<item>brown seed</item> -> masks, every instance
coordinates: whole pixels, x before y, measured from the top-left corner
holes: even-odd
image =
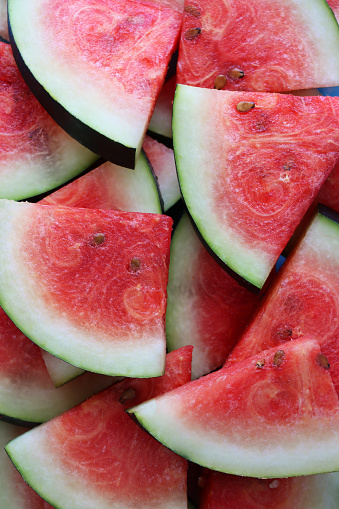
[[[237,111],[242,112],[247,112],[254,108],[255,107],[255,103],[248,101],[242,101],[238,103],[236,107]]]
[[[278,350],[275,354],[274,356],[273,363],[275,365],[278,367],[281,365],[285,356],[285,352],[282,350]]]
[[[136,392],[134,388],[129,388],[125,390],[119,399],[120,403],[123,403],[130,400],[134,398],[136,394]]]
[[[194,40],[201,32],[201,28],[197,27],[196,28],[192,28],[187,30],[185,33],[185,38],[188,40]]]
[[[184,9],[184,11],[188,14],[192,15],[194,17],[200,17],[201,13],[195,6],[191,5],[186,5]]]
[[[92,239],[91,239],[90,243],[93,247],[101,245],[105,240],[105,235],[102,233],[97,233],[95,234],[94,234]]]
[[[233,79],[239,79],[244,77],[244,72],[241,70],[237,68],[233,68],[235,69],[231,69],[228,73],[229,77]]]
[[[320,353],[319,352],[316,359],[318,364],[325,369],[329,369],[330,367],[330,365],[327,358],[324,354]]]
[[[131,258],[130,267],[133,272],[137,272],[140,268],[141,262],[139,258],[135,257]]]
[[[227,77],[224,75],[218,75],[215,80],[214,83],[214,89],[220,90],[223,89],[227,82]]]
[[[260,369],[265,365],[265,359],[262,359],[256,362],[256,366],[259,370]]]

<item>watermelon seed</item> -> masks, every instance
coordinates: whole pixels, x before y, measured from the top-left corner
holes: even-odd
[[[120,403],[124,403],[127,401],[131,400],[136,396],[136,392],[135,389],[131,388],[129,388],[125,390],[119,399]]]
[[[330,367],[330,365],[327,358],[324,354],[320,353],[319,352],[316,359],[320,367],[322,367],[325,369],[329,369]]]
[[[275,354],[274,356],[273,363],[275,366],[279,367],[282,363],[285,356],[285,352],[282,350],[278,350]]]
[[[137,272],[140,268],[140,266],[141,262],[139,258],[135,257],[131,258],[130,267],[133,272]]]
[[[194,40],[201,32],[201,28],[197,27],[196,28],[192,28],[187,30],[185,33],[185,38],[188,40]]]
[[[248,101],[242,101],[238,103],[236,107],[237,111],[242,112],[247,112],[254,108],[255,107],[255,103]]]
[[[188,14],[192,15],[194,17],[200,17],[201,13],[195,6],[191,5],[186,5],[184,9],[184,11]]]
[[[230,78],[235,79],[243,78],[244,76],[244,72],[241,70],[237,68],[233,68],[235,69],[231,69],[228,74]]]
[[[226,85],[227,81],[227,77],[224,75],[218,75],[215,80],[214,83],[214,89],[221,90]]]
[[[105,240],[105,235],[102,233],[97,233],[93,235],[93,237],[90,242],[91,246],[93,246],[93,247],[101,245]]]
[[[265,359],[262,359],[256,362],[256,368],[261,369],[265,364]]]

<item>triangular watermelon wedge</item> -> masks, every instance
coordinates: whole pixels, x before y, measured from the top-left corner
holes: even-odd
[[[187,509],[187,461],[164,447],[135,423],[133,419],[125,412],[123,404],[119,401],[125,393],[113,386],[107,390],[98,394],[83,404],[10,442],[6,448],[12,460],[24,478],[41,496],[60,509],[127,509],[131,508],[140,509]],[[156,390],[152,380],[128,381],[135,390],[137,400],[144,401],[148,394],[160,394],[187,381],[190,377],[189,361],[192,352],[191,348],[187,347],[171,353],[171,359],[166,365],[166,372],[162,380],[155,380]]]
[[[175,95],[173,121],[174,150],[181,190],[189,212],[205,241],[221,262],[225,264],[236,274],[258,289],[262,287],[283,249],[325,180],[334,166],[339,155],[339,98],[318,96],[312,97],[300,97],[283,94],[266,94],[212,90],[179,85]]]
[[[1,305],[23,332],[41,347],[64,360],[81,368],[100,373],[142,377],[159,376],[163,374],[166,348],[164,328],[164,317],[166,306],[166,292],[172,219],[163,215],[75,208],[14,202],[1,200],[0,221],[6,241],[2,243],[0,267]]]
[[[171,392],[131,409],[143,426],[165,445],[184,457],[209,468],[235,474],[256,477],[285,477],[334,471],[339,469],[339,401],[329,373],[322,363],[323,358],[317,340],[303,339],[286,344],[283,349],[272,348],[244,361],[201,378]]]
[[[43,106],[65,131],[94,152],[120,166],[133,168],[159,92],[164,81],[171,55],[177,46],[182,20],[183,0],[96,0],[89,3],[83,0],[65,2],[61,0],[33,0],[29,4],[24,0],[11,0],[8,8],[11,40],[15,57],[24,78]]]

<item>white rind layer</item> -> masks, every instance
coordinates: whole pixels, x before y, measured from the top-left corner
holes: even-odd
[[[30,211],[34,205],[1,200],[0,205],[0,231],[6,241],[0,245],[0,304],[12,320],[23,333],[42,348],[59,358],[82,369],[113,376],[117,375],[133,377],[151,377],[160,376],[164,373],[166,349],[166,343],[163,328],[160,323],[157,331],[134,334],[130,341],[113,341],[101,332],[97,333],[91,330],[83,330],[75,325],[67,318],[49,307],[39,294],[35,278],[22,263],[21,255],[18,251],[21,236],[25,231],[25,223],[30,224]]]
[[[194,462],[212,469],[237,475],[267,478],[296,476],[339,471],[339,429],[329,428],[327,435],[315,428],[305,429],[303,433],[297,433],[290,427],[281,434],[280,439],[274,444],[267,442],[267,448],[263,447],[262,443],[258,445],[254,439],[252,443],[236,444],[226,438],[219,437],[216,433],[207,429],[202,433],[190,426],[186,426],[180,415],[180,405],[177,410],[174,399],[170,395],[151,400],[130,410],[134,413],[138,420],[155,438],[178,454]]]
[[[25,422],[36,423],[44,422],[66,411],[85,400],[89,397],[111,385],[115,380],[111,377],[107,377],[103,375],[97,375],[93,373],[85,373],[61,387],[56,388],[48,378],[43,386],[32,382],[26,384],[19,380],[17,381],[10,380],[3,377],[0,386],[0,414],[4,415],[10,418]]]
[[[129,503],[116,496],[114,500],[109,495],[105,498],[99,485],[93,487],[84,479],[64,469],[62,465],[51,451],[50,444],[50,437],[42,425],[10,442],[5,448],[15,465],[28,484],[50,503],[62,509],[130,509],[134,508],[133,501]],[[175,492],[172,499],[164,500],[161,505],[161,509],[185,509],[187,501],[179,500]],[[155,509],[154,504],[146,503],[140,503],[137,509]]]
[[[173,116],[174,133],[173,137],[175,158],[180,186],[187,208],[202,236],[217,256],[232,269],[254,285],[261,288],[275,262],[275,258],[252,246],[247,245],[232,233],[232,229],[220,228],[220,219],[215,211],[213,186],[215,182],[209,176],[214,174],[215,168],[211,155],[213,149],[219,151],[218,143],[215,139],[215,146],[211,148],[211,133],[219,131],[216,124],[205,95],[215,91],[182,85],[178,85],[175,98]]]

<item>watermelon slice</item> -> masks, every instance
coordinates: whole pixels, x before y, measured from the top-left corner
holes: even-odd
[[[158,181],[161,195],[163,199],[165,212],[167,211],[180,200],[181,196],[177,176],[173,150],[149,136],[145,136],[143,143],[143,147],[155,173]]]
[[[138,426],[124,410],[123,404],[118,401],[122,393],[113,386],[79,406],[16,439],[8,444],[6,449],[14,463],[27,482],[48,501],[60,509],[107,509],[114,507],[121,509],[133,508],[144,509],[154,509],[160,507],[166,509],[187,509],[187,461],[168,450]],[[153,380],[143,380],[134,385],[137,400],[142,400],[147,393],[153,393],[147,386],[153,386]],[[175,367],[173,372],[165,375],[166,380],[161,389],[157,387],[157,393],[179,386]],[[191,356],[191,351],[185,349],[186,353],[179,352],[179,357]],[[182,379],[182,369],[179,363],[179,380]],[[184,371],[190,375],[186,367]]]
[[[285,344],[283,349],[272,348],[236,364],[205,376],[167,394],[137,406],[131,410],[143,426],[165,445],[190,460],[212,469],[239,475],[274,478],[329,472],[339,469],[339,401],[329,373],[322,363],[323,356],[316,340],[305,338]]]
[[[0,41],[0,88],[1,92],[0,113],[1,122],[0,127],[0,198],[21,199],[33,196],[50,190],[62,184],[82,172],[98,159],[97,155],[91,152],[78,143],[60,128],[45,111],[28,88],[21,75],[15,63],[10,45]]]
[[[62,387],[55,388],[45,366],[40,348],[26,337],[14,324],[0,307],[0,414],[3,418],[30,423],[41,423],[80,403],[95,393],[107,387],[113,383],[114,379],[103,375],[97,375],[93,373],[86,373]]]
[[[306,234],[293,253],[285,263],[277,279],[266,295],[265,299],[237,345],[228,359],[227,364],[232,364],[255,354],[270,347],[283,347],[287,341],[296,339],[308,335],[316,335],[327,358],[331,367],[331,377],[339,395],[339,355],[338,351],[339,315],[339,215],[322,207],[311,224]]]
[[[275,263],[293,232],[335,164],[339,154],[339,98],[317,96],[313,97],[301,97],[290,95],[247,93],[212,90],[180,85],[177,90],[174,105],[174,149],[181,190],[190,214],[205,241],[220,260],[234,272],[258,289],[262,287]]]
[[[337,20],[339,19],[339,1],[337,0],[327,0],[327,2],[331,8]]]
[[[186,213],[180,221],[175,230],[171,245],[171,258],[169,272],[168,295],[168,302],[166,314],[166,332],[168,348],[172,350],[186,344],[194,345],[192,369],[192,375],[194,379],[208,373],[222,365],[234,346],[245,326],[251,317],[258,302],[258,296],[238,284],[230,275],[225,272],[203,246],[195,232]]]
[[[148,128],[148,130],[154,133],[158,134],[167,138],[172,138],[172,112],[174,96],[177,81],[176,74],[169,79],[169,80],[165,82],[159,94]]]
[[[324,0],[229,0],[225,2],[221,0],[186,0],[183,26],[180,43],[177,71],[178,83],[201,87],[234,90],[272,92],[328,86],[336,86],[339,82],[339,64],[338,60],[339,40],[339,30],[335,17]]]
[[[141,153],[137,161],[134,173],[125,168],[106,162],[67,185],[59,189],[43,199],[40,203],[51,205],[63,205],[71,207],[75,207],[99,209],[121,210],[131,212],[139,212],[162,213],[162,208],[157,183],[144,154],[145,153]]]
[[[163,374],[165,355],[164,316],[166,305],[166,292],[170,238],[172,221],[169,217],[153,214],[132,213],[13,202],[2,200],[0,209],[1,223],[6,241],[2,244],[0,277],[2,290],[0,301],[4,309],[27,336],[49,352],[79,367],[100,373],[111,375],[150,377]]]
[[[0,422],[0,467],[1,471],[0,482],[0,507],[14,509],[54,509],[46,502],[24,482],[22,478],[14,467],[4,449],[5,445],[10,441],[27,431],[27,429],[12,425],[4,422]]]
[[[171,55],[177,46],[182,19],[183,0],[93,0],[89,3],[83,0],[74,0],[66,3],[61,0],[33,0],[29,4],[24,0],[10,0],[8,8],[11,38],[15,57],[26,81],[47,111],[67,132],[94,152],[121,166],[133,168],[157,98],[164,80]]]
[[[202,487],[199,509],[308,509],[336,509],[338,505],[339,483],[339,472],[307,476],[273,479],[259,479],[236,476],[204,469],[200,479]]]

